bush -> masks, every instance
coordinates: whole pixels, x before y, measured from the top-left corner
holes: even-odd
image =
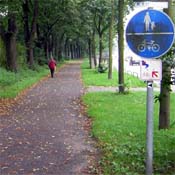
[[[98,72],[101,73],[105,73],[108,69],[108,65],[105,63],[101,63],[98,68]]]

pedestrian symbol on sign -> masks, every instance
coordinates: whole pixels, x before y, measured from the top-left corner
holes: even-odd
[[[144,58],[157,58],[165,54],[171,47],[174,41],[175,34],[174,25],[171,20],[166,14],[162,12],[157,10],[148,9],[146,10],[141,11],[131,18],[131,19],[128,23],[126,30],[126,40],[131,50],[136,54]]]
[[[149,32],[151,28],[152,32],[156,26],[154,21],[151,21],[151,19],[149,13],[150,12],[146,12],[146,14],[144,18],[145,27],[145,31],[148,32]]]

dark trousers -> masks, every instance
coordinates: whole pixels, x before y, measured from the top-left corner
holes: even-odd
[[[54,76],[54,69],[52,69],[50,68],[51,77],[53,78]]]

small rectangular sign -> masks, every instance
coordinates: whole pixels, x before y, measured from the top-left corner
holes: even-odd
[[[149,81],[158,80],[159,82],[162,78],[162,61],[159,59],[141,59],[140,64],[140,77],[142,80]]]

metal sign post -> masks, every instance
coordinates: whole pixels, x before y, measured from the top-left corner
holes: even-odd
[[[152,167],[153,161],[153,108],[154,110],[153,104],[154,106],[153,97],[153,81],[148,81],[147,84],[147,114],[146,118],[147,117],[146,121],[147,125],[146,134],[146,175],[152,175],[153,171],[153,165]]]
[[[153,173],[153,115],[153,103],[154,105],[153,98],[153,80],[161,80],[162,76],[161,74],[162,68],[161,61],[157,62],[156,60],[152,60],[151,59],[160,57],[166,53],[171,47],[174,42],[175,34],[174,24],[170,18],[164,13],[160,11],[151,9],[148,9],[141,11],[134,15],[128,23],[126,29],[126,40],[131,50],[137,55],[143,58],[148,59],[141,61],[141,78],[147,82],[147,119],[146,142],[146,175],[152,175]],[[149,59],[152,61],[147,61]]]

